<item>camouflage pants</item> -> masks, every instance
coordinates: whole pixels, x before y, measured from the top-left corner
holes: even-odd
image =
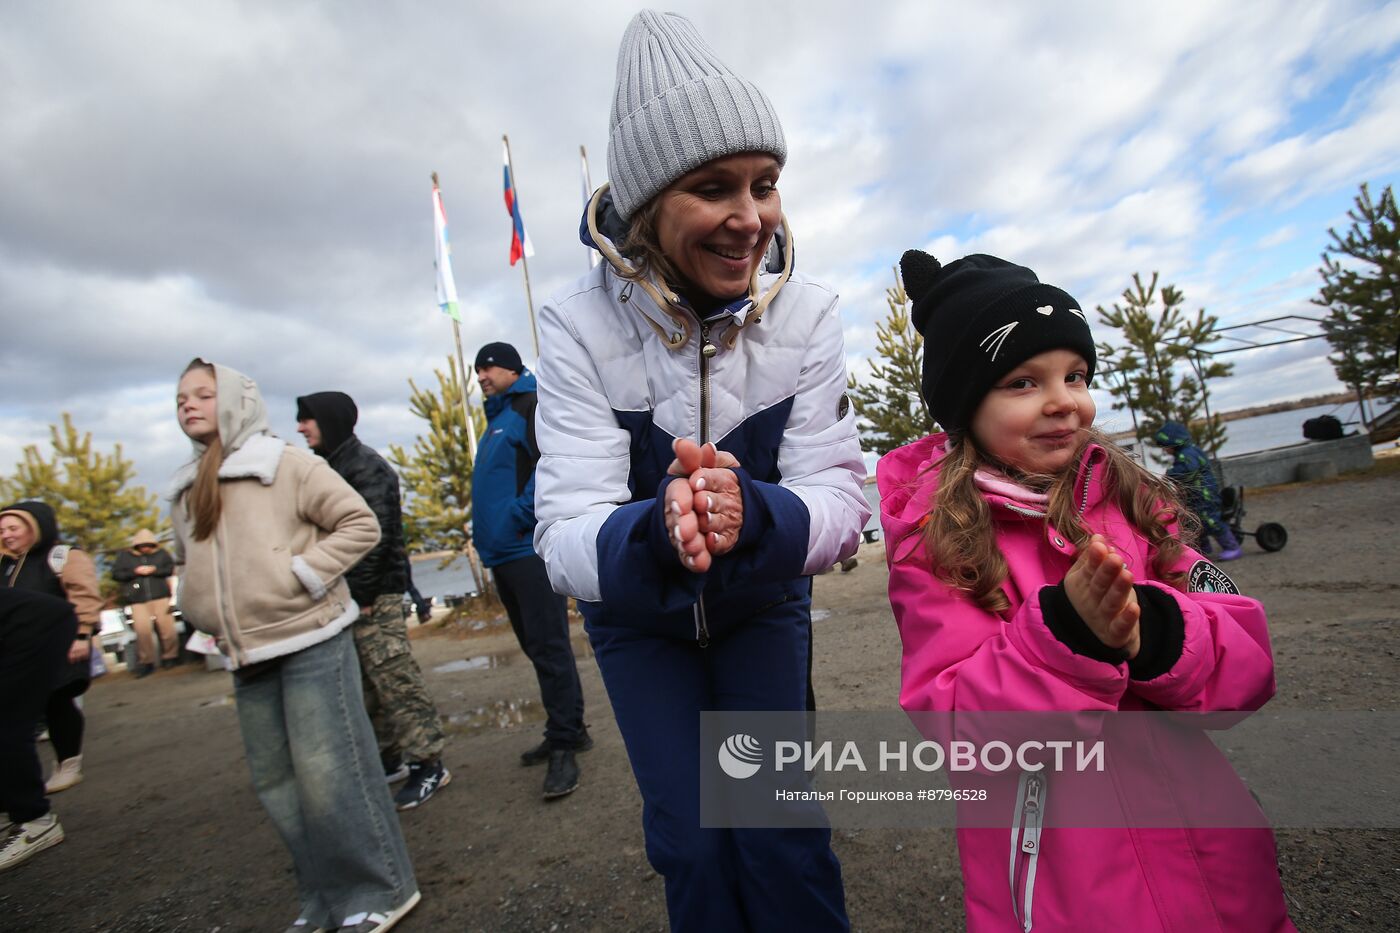
[[[427,692],[422,673],[411,652],[401,597],[395,593],[377,596],[370,616],[362,614],[353,624],[354,641],[361,667],[366,707],[381,749],[399,754],[408,762],[432,761],[441,756],[445,741],[436,705]]]

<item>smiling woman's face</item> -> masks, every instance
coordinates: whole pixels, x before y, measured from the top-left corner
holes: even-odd
[[[24,554],[34,545],[35,535],[31,526],[22,519],[14,515],[0,516],[0,544],[7,550],[15,554]]]
[[[217,417],[217,393],[215,381],[212,375],[202,368],[188,370],[182,377],[177,388],[177,418],[184,433],[193,440],[207,444],[218,436]]]
[[[742,153],[712,160],[680,178],[656,196],[660,199],[655,225],[661,250],[689,286],[715,299],[727,300],[746,295],[752,274],[758,266],[781,219],[781,201],[776,186],[782,168],[777,159],[767,153]]]

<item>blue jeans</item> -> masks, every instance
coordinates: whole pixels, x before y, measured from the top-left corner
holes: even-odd
[[[255,791],[292,856],[299,890],[300,914],[314,927],[335,928],[347,917],[363,911],[392,912],[418,889],[378,755],[376,742],[363,705],[360,671],[349,629],[326,641],[278,660],[269,669],[249,678],[235,678],[238,716]]]

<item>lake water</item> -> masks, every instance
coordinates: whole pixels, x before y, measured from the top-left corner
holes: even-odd
[[[470,564],[464,555],[458,555],[445,567],[441,567],[443,560],[440,556],[411,557],[413,579],[415,584],[424,597],[429,598],[472,594],[479,590],[471,571]]]
[[[1220,452],[1221,457],[1253,452],[1303,442],[1302,425],[1306,420],[1323,415],[1332,415],[1342,422],[1344,432],[1349,434],[1361,430],[1357,402],[1338,405],[1324,405],[1245,418],[1225,423],[1227,439]]]

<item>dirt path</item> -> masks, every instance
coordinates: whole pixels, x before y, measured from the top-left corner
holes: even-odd
[[[0,929],[8,931],[197,931],[281,931],[296,913],[290,862],[251,792],[226,675],[187,667],[138,682],[121,673],[102,679],[90,693],[85,783],[54,798],[69,838],[63,845],[0,877]],[[464,639],[442,636],[417,639],[414,648],[453,735],[445,755],[454,781],[437,799],[402,819],[425,900],[401,929],[408,933],[435,931],[665,930],[662,886],[643,853],[639,801],[604,692],[581,632],[576,643],[596,749],[580,757],[584,781],[578,793],[549,805],[540,801],[541,770],[519,768],[517,754],[537,741],[542,720],[533,673],[505,629]],[[1400,473],[1378,477],[1250,495],[1248,526],[1271,520],[1287,525],[1291,543],[1279,554],[1265,555],[1252,544],[1229,571],[1245,591],[1264,600],[1271,613],[1279,687],[1277,709],[1400,709],[1400,547]],[[843,864],[850,915],[857,930],[957,930],[962,928],[961,887],[951,830],[838,831],[834,844]],[[1281,867],[1294,919],[1304,930],[1400,930],[1400,832],[1313,830],[1280,833]],[[816,690],[822,709],[881,710],[897,702],[899,644],[887,602],[882,546],[866,545],[856,570],[816,580]]]

